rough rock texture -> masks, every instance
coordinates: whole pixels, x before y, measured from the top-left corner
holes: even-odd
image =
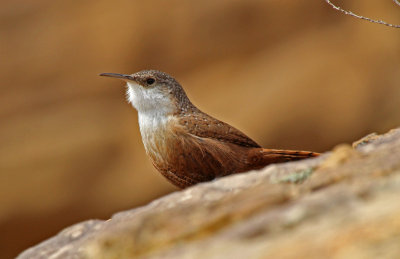
[[[340,145],[331,152],[318,158],[298,162],[269,166],[262,171],[252,172],[224,178],[170,194],[143,207],[119,213],[107,221],[91,220],[74,225],[64,230],[54,237],[22,253],[19,258],[201,258],[319,258],[400,258],[400,128],[380,136],[370,135],[354,144],[354,149],[349,145]]]

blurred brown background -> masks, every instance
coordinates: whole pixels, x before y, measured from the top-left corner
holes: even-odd
[[[383,132],[400,124],[400,31],[348,17],[333,10],[323,0],[303,1],[248,0],[164,1],[93,0],[69,1],[9,1],[2,1],[0,16],[0,258],[9,258],[26,248],[56,233],[64,227],[83,220],[95,218],[107,219],[112,213],[146,203],[176,189],[158,174],[146,157],[139,133],[136,112],[125,100],[123,83],[96,76],[102,72],[130,73],[149,68],[163,70],[178,78],[195,104],[204,111],[237,127],[266,147],[325,151],[342,142],[350,142],[370,132]],[[399,10],[391,1],[373,0],[367,1],[355,0],[344,7],[361,14],[399,23]]]

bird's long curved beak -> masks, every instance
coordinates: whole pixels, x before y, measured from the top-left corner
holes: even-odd
[[[98,75],[102,76],[111,77],[120,79],[124,80],[128,80],[132,81],[136,80],[130,75],[114,73],[102,73]]]

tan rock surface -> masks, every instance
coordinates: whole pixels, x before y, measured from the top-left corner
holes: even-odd
[[[208,183],[200,184],[188,189],[176,192],[154,201],[146,206],[116,214],[108,221],[86,221],[65,229],[56,236],[22,253],[19,259],[32,258],[322,258],[398,258],[400,254],[400,176],[400,128],[381,136],[366,139],[368,143],[359,142],[355,150],[347,145],[339,146],[332,151],[316,159],[269,166],[262,170],[227,177]]]

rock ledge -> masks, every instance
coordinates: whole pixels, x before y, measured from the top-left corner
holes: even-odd
[[[271,258],[319,258],[329,256],[337,258],[400,258],[400,129],[382,135],[370,135],[354,143],[353,148],[348,145],[342,145],[318,158],[283,164],[269,166],[262,170],[227,177],[170,194],[143,207],[118,213],[107,221],[91,220],[76,224],[62,231],[55,236],[21,253],[17,258],[137,258],[141,257],[150,258]]]

